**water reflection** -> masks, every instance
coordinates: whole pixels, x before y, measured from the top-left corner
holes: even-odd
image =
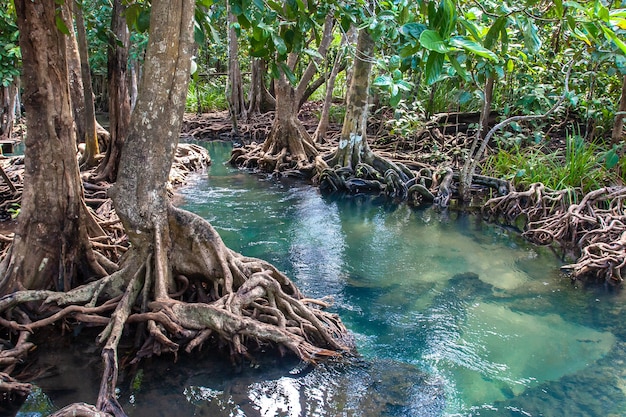
[[[550,251],[528,245],[513,233],[463,214],[410,209],[405,206],[385,206],[367,197],[347,198],[321,197],[315,189],[301,184],[256,177],[219,164],[228,157],[229,147],[214,142],[208,146],[215,162],[209,173],[181,192],[184,206],[210,220],[230,247],[246,255],[267,259],[291,276],[308,296],[333,296],[335,309],[355,336],[362,359],[302,369],[292,360],[262,357],[254,368],[237,368],[207,353],[205,357],[181,358],[178,364],[157,360],[145,364],[143,383],[136,389],[123,382],[120,397],[132,416],[169,415],[174,408],[182,415],[240,416],[410,416],[435,415],[594,416],[621,415],[626,408],[626,327],[619,295],[576,290],[558,273],[558,262]]]

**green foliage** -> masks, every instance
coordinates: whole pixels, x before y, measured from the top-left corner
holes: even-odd
[[[393,118],[387,121],[390,128],[390,133],[404,137],[408,137],[421,129],[421,128],[425,123],[424,118],[425,110],[420,102],[414,102],[410,104],[403,100],[395,108]]]
[[[21,52],[18,44],[19,32],[15,20],[14,10],[12,6],[12,2],[8,2],[7,7],[0,7],[0,84],[5,87],[9,86],[13,82],[14,78],[19,76],[20,72],[21,56]]]
[[[566,138],[566,149],[547,152],[541,146],[523,147],[516,146],[510,150],[500,149],[496,154],[488,158],[484,168],[484,172],[491,175],[511,180],[515,186],[524,188],[533,183],[540,182],[552,189],[576,188],[584,193],[618,181],[616,173],[607,168],[606,151],[597,145],[588,143],[579,135],[574,135]]]
[[[212,111],[228,110],[228,104],[226,98],[224,85],[220,85],[215,81],[206,81],[202,79],[197,80],[193,79],[190,83],[186,100],[186,111],[202,113]]]

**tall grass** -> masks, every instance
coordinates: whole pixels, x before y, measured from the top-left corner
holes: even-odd
[[[552,189],[578,188],[585,193],[620,181],[615,171],[606,169],[604,159],[605,149],[595,144],[586,142],[581,136],[571,135],[566,138],[566,148],[548,153],[541,147],[537,146],[522,148],[517,146],[509,150],[500,150],[495,155],[488,157],[483,169],[486,174],[508,179],[518,188],[524,188],[533,183],[540,182]]]
[[[225,93],[225,87],[217,83],[191,80],[189,84],[187,97],[186,98],[186,111],[200,113],[215,111],[228,110],[228,105]]]

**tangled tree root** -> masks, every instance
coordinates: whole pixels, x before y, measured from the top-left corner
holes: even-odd
[[[492,217],[502,217],[506,220],[513,221],[519,217],[525,217],[527,221],[526,229],[523,235],[534,243],[546,245],[556,242],[566,250],[571,251],[580,256],[575,263],[563,266],[564,270],[571,271],[573,279],[588,278],[615,284],[621,283],[626,269],[626,187],[605,187],[588,193],[577,203],[573,203],[576,195],[574,190],[562,190],[556,191],[548,189],[540,183],[531,185],[527,191],[515,192],[488,201],[485,206],[485,213]]]
[[[285,354],[288,350],[303,360],[312,362],[321,357],[339,355],[353,348],[347,331],[337,316],[320,310],[329,304],[323,301],[306,299],[287,277],[270,264],[258,259],[245,257],[228,249],[213,228],[204,219],[170,206],[166,234],[157,224],[154,242],[143,248],[129,247],[128,239],[107,195],[108,183],[93,184],[85,181],[86,195],[99,227],[106,231],[106,235],[91,239],[96,260],[109,275],[65,293],[49,291],[25,291],[13,293],[0,299],[0,326],[10,332],[9,340],[0,347],[0,365],[7,376],[0,378],[0,391],[9,396],[19,396],[28,391],[30,386],[11,379],[9,375],[34,347],[28,337],[37,329],[61,321],[67,326],[78,323],[105,327],[97,341],[104,345],[102,356],[105,370],[96,408],[82,404],[76,404],[60,411],[58,415],[126,415],[114,398],[118,371],[117,348],[123,329],[131,325],[136,329],[138,344],[135,360],[168,352],[177,355],[182,348],[189,353],[206,345],[224,347],[233,358],[251,358],[255,348],[271,345]],[[195,145],[183,145],[178,148],[170,179],[170,189],[185,182],[187,173],[204,168],[210,161],[206,150]]]
[[[169,210],[169,233],[165,236],[157,226],[153,245],[148,248],[131,247],[126,254],[119,269],[106,277],[64,293],[49,291],[19,291],[0,298],[0,324],[18,335],[14,349],[0,352],[0,359],[21,360],[32,346],[27,336],[38,328],[63,320],[105,326],[97,341],[105,345],[102,352],[104,372],[96,410],[116,416],[125,415],[115,396],[118,371],[117,348],[125,326],[135,323],[141,345],[137,351],[135,360],[168,352],[176,354],[183,348],[187,353],[208,344],[227,348],[233,358],[251,358],[251,350],[266,345],[274,346],[283,352],[290,351],[304,361],[313,362],[320,357],[337,356],[354,348],[346,329],[337,316],[323,311],[328,304],[320,300],[306,299],[289,279],[268,262],[240,255],[227,248],[215,230],[202,218],[171,206]],[[33,303],[41,305],[38,309],[25,312]]]

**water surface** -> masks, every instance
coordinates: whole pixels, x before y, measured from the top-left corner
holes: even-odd
[[[200,357],[183,355],[175,365],[170,358],[143,362],[137,375],[120,383],[120,400],[131,416],[183,415],[231,416],[454,416],[458,415],[565,416],[626,416],[626,327],[622,324],[624,297],[621,293],[574,287],[559,271],[559,259],[549,250],[528,245],[515,233],[464,214],[389,205],[368,197],[322,197],[316,189],[300,183],[254,176],[221,164],[229,155],[230,145],[218,142],[207,144],[215,162],[207,174],[195,176],[191,184],[180,192],[181,206],[209,219],[228,246],[244,254],[269,260],[290,276],[308,296],[334,298],[333,310],[339,313],[356,340],[361,357],[353,360],[322,363],[319,367],[304,367],[294,359],[265,355],[255,365],[234,366],[206,351]],[[92,388],[77,388],[49,377],[39,382],[42,394],[54,408],[76,400],[95,402],[98,360],[97,351],[85,369],[94,369]]]

